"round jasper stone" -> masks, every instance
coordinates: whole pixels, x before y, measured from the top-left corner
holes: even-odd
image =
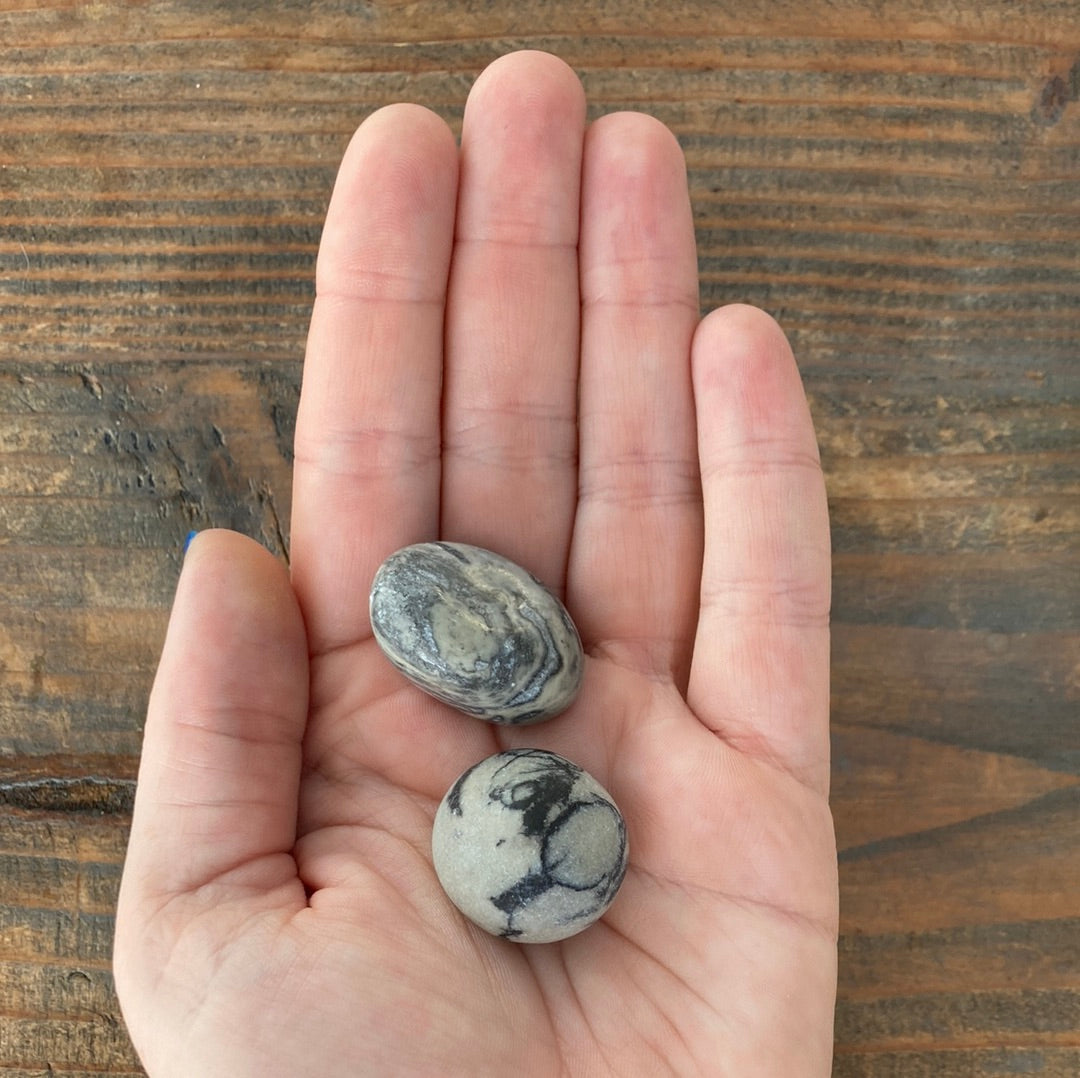
[[[550,718],[567,708],[580,689],[584,663],[579,635],[565,608],[535,577],[504,557],[471,545],[439,542],[410,545],[391,555],[376,572],[370,598],[370,616],[375,639],[391,662],[418,687],[461,711],[496,724],[526,724]]]
[[[608,793],[589,773],[559,755],[538,749],[521,749],[494,754],[461,775],[441,802],[433,825],[432,848],[435,871],[449,898],[465,916],[488,932],[520,943],[549,943],[572,936],[597,920],[611,904],[626,872],[628,845],[624,819]]]

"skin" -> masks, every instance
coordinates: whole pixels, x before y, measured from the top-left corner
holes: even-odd
[[[114,973],[125,1019],[150,1076],[535,1075],[826,1076],[830,1070],[837,931],[836,855],[828,799],[829,536],[822,473],[800,377],[783,333],[762,311],[733,305],[699,318],[694,231],[683,158],[673,134],[647,115],[610,114],[586,126],[583,88],[567,66],[545,53],[516,53],[492,63],[470,91],[459,149],[445,123],[417,105],[380,109],[359,128],[342,162],[322,240],[297,430],[290,572],[254,542],[224,530],[200,533],[186,556],[147,719],[138,793],[118,912]],[[615,905],[587,932],[558,944],[526,947],[488,936],[463,920],[440,891],[430,863],[430,827],[439,800],[462,770],[497,750],[528,745],[553,750],[584,766],[611,792],[626,814],[632,860]],[[371,638],[366,599],[375,568],[395,548],[436,537],[488,546],[523,564],[565,600],[587,648],[584,690],[570,712],[529,729],[491,728],[423,696],[388,665]]]

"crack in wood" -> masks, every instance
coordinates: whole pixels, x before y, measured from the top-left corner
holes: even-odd
[[[129,815],[132,810],[136,785],[135,780],[109,777],[84,776],[75,778],[41,777],[0,781],[0,804],[19,810],[43,813],[91,813],[97,815]]]

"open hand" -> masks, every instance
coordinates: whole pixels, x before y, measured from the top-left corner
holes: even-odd
[[[131,1036],[153,1078],[268,1076],[825,1076],[830,1070],[837,918],[835,850],[827,802],[829,541],[822,477],[801,382],[783,333],[760,311],[735,305],[699,319],[695,239],[683,156],[671,132],[643,114],[610,114],[586,127],[583,88],[564,63],[541,53],[517,53],[493,63],[470,92],[459,150],[445,122],[416,105],[385,107],[362,124],[342,163],[323,235],[296,437],[291,574],[254,542],[227,531],[201,533],[187,554],[151,702],[117,927],[115,978]],[[527,946],[488,936],[464,920],[443,895],[431,867],[430,828],[436,805],[460,771],[500,748],[550,748],[588,769],[613,795],[627,817],[631,867],[614,905],[596,925],[563,943]],[[439,538],[477,543],[519,561],[566,601],[587,654],[584,689],[571,710],[547,723],[514,730],[467,719],[418,692],[389,665],[371,638],[366,599],[377,564],[401,545]]]

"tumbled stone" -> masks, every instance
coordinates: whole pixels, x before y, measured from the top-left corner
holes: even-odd
[[[527,724],[550,718],[566,709],[579,691],[583,670],[583,653],[578,633],[565,608],[537,579],[509,560],[477,546],[436,541],[406,547],[391,555],[376,572],[370,598],[371,625],[377,642],[392,663],[412,682],[433,696],[470,715],[498,724]]]
[[[519,749],[490,756],[461,775],[442,800],[433,825],[432,850],[435,870],[448,897],[466,917],[491,934],[524,943],[554,942],[574,935],[596,921],[610,906],[625,875],[628,847],[624,818],[608,793],[589,773],[561,756],[539,749]]]

